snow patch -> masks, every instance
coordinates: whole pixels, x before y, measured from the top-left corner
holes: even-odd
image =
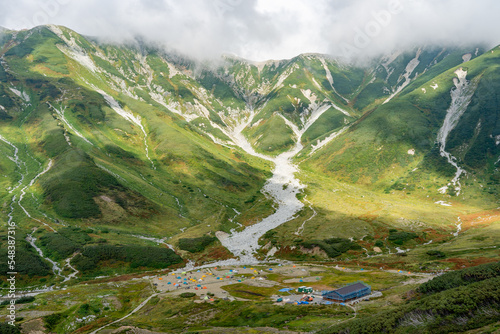
[[[311,145],[312,149],[309,155],[311,155],[320,149],[346,131],[349,127],[350,126],[345,126],[345,127],[338,131],[331,134],[327,137],[320,141],[319,139],[316,144],[317,145]]]
[[[426,89],[425,88],[421,88],[424,94],[426,93]]]
[[[251,128],[256,127],[265,120],[261,118],[260,120],[259,118],[259,120],[255,122],[250,126]]]
[[[394,68],[390,68],[389,66],[392,62],[398,58],[401,53],[400,51],[397,51],[383,59],[383,61],[381,64],[381,65],[386,71],[387,75],[385,81],[386,83],[393,72],[394,70]]]
[[[460,218],[461,217],[458,217],[458,221],[456,225],[457,229],[457,231],[451,234],[453,234],[453,236],[457,237],[461,231],[462,227],[462,222]]]
[[[462,57],[463,62],[467,62],[470,61],[471,57],[472,59],[472,54],[470,53],[466,53],[468,54],[464,54]]]
[[[418,59],[422,51],[420,48],[417,51],[415,58],[412,59],[407,65],[405,69],[405,72],[402,77],[406,80],[396,89],[393,94],[391,94],[389,98],[384,101],[383,104],[387,103],[388,102],[395,96],[405,88],[411,81],[410,77],[413,72],[420,62],[419,59]],[[398,84],[399,82],[401,80],[398,80]]]
[[[438,201],[434,203],[437,204],[444,206],[450,206],[448,207],[452,206],[451,203],[446,202],[441,200],[442,201]]]
[[[341,95],[337,92],[334,86],[334,83],[332,75],[324,59],[320,57],[319,59],[323,66],[323,67],[325,70],[326,77],[331,87],[335,94],[342,98],[342,99],[348,103],[350,102],[348,99]]]
[[[176,67],[168,62],[166,62],[167,65],[169,69],[169,77],[170,79],[177,75],[182,75],[183,73],[175,68]]]
[[[10,90],[19,97],[25,102],[28,103],[30,102],[30,98],[28,94],[25,92],[24,91],[22,92],[12,87],[9,87]],[[3,110],[3,107],[2,108]]]
[[[283,87],[283,83],[288,77],[290,75],[297,69],[299,69],[299,65],[297,64],[295,64],[289,68],[279,76],[278,80],[273,89],[275,90],[280,88]]]
[[[101,169],[105,171],[109,174],[113,176],[117,179],[121,180],[122,182],[126,182],[126,180],[118,174],[114,173],[108,169],[101,165],[97,163],[96,162],[96,166]]]
[[[444,194],[447,192],[448,188],[448,186],[444,186],[438,189],[438,191],[439,193]]]
[[[101,90],[97,89],[95,90],[102,95],[110,107],[118,114],[128,121],[135,124],[140,128],[144,135],[145,154],[147,158],[151,163],[153,168],[156,169],[154,164],[149,155],[149,149],[147,141],[148,136],[141,122],[141,116],[135,116],[130,112],[128,112],[121,108],[118,102],[113,98]]]
[[[434,89],[435,91],[438,87],[438,84],[434,83],[436,84],[431,85],[430,87]]]
[[[93,146],[93,144],[85,137],[78,131],[73,127],[65,117],[65,113],[66,107],[61,106],[58,108],[55,107],[48,102],[47,103],[56,113],[61,121],[65,123],[68,128],[70,128],[73,133],[82,139],[89,144]],[[71,144],[68,137],[65,136],[67,140],[71,147]]]
[[[337,110],[341,112],[345,115],[351,117],[352,117],[347,111],[341,108],[334,104],[331,105]]]
[[[409,251],[410,251],[410,249],[406,249],[404,250],[398,247],[395,248],[398,254],[405,253]]]
[[[410,149],[406,152],[410,155],[414,155],[415,153],[415,149]]]
[[[316,102],[317,98],[317,96],[309,89],[306,90],[302,89],[301,90],[302,94],[313,104]]]
[[[100,72],[98,68],[90,57],[83,48],[79,46],[73,36],[69,39],[67,39],[63,32],[58,26],[52,25],[48,25],[49,29],[53,32],[62,40],[66,43],[67,47],[58,44],[57,46],[59,50],[69,57],[73,59],[93,73]]]

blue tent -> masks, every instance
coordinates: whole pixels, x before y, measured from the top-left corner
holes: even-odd
[[[169,282],[166,284],[170,285],[173,283]]]
[[[280,289],[279,292],[288,292],[294,289],[290,288],[282,288],[284,289]]]
[[[334,304],[332,303],[333,302],[327,301],[323,304],[328,305]]]

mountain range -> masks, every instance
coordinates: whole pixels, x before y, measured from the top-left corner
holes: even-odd
[[[202,62],[138,41],[117,45],[81,35],[65,27],[50,25],[19,31],[3,30],[0,36],[0,156],[2,215],[8,223],[16,223],[20,257],[30,258],[34,266],[46,268],[44,276],[63,279],[72,272],[70,262],[80,266],[80,276],[132,270],[134,266],[88,265],[84,251],[100,245],[173,249],[181,258],[198,264],[218,260],[255,262],[264,259],[371,259],[373,255],[383,256],[374,261],[396,261],[388,255],[408,252],[407,265],[418,268],[421,254],[441,242],[440,250],[456,251],[456,258],[463,258],[462,248],[471,248],[466,257],[478,258],[489,256],[478,248],[498,245],[500,162],[500,48],[423,46],[384,55],[362,64],[344,63],[322,54],[303,54],[291,59],[254,62],[227,55],[216,61]],[[332,246],[332,238],[342,239],[348,250]],[[450,263],[435,261],[428,268],[450,267]],[[2,242],[4,253],[8,242]]]

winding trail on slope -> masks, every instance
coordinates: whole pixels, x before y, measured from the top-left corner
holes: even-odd
[[[132,311],[128,314],[123,317],[97,329],[90,333],[90,334],[94,334],[100,331],[105,328],[121,321],[129,317],[138,311],[146,305],[152,298],[157,296],[158,294],[159,293],[154,293],[151,295],[145,300],[140,304]]]
[[[240,123],[231,133],[225,132],[235,144],[250,154],[275,163],[272,176],[265,184],[262,191],[272,198],[277,205],[276,212],[259,222],[239,232],[234,232],[230,235],[218,231],[217,236],[224,247],[240,259],[233,259],[217,262],[221,265],[252,264],[260,262],[253,256],[260,247],[258,241],[266,232],[279,226],[295,218],[297,214],[305,205],[296,197],[304,187],[295,176],[299,169],[292,161],[293,157],[303,149],[301,141],[302,136],[308,128],[318,120],[320,116],[332,106],[328,104],[318,106],[311,112],[310,116],[300,129],[294,124],[281,115],[286,124],[292,129],[296,136],[296,141],[293,148],[275,157],[267,156],[256,152],[241,132],[251,123],[254,114],[252,112],[246,122]]]

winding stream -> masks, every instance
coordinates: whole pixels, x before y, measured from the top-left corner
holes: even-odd
[[[466,71],[461,68],[453,72],[458,76],[452,80],[455,86],[451,91],[451,102],[446,114],[443,124],[438,133],[437,139],[441,156],[446,158],[449,163],[457,169],[454,177],[448,185],[449,186],[453,185],[458,197],[461,190],[461,185],[459,181],[460,177],[466,171],[458,165],[456,158],[446,151],[446,142],[450,133],[456,126],[461,117],[465,112],[475,91],[477,84],[466,80],[467,71]],[[444,191],[448,190],[446,185]]]
[[[24,169],[26,170],[26,174],[27,174],[27,169],[26,164],[22,161],[20,159],[18,153],[19,153],[19,149],[13,144],[2,136],[0,134],[0,140],[7,144],[7,145],[11,146],[14,151],[14,153],[13,157],[7,157],[15,163],[17,168],[20,175],[20,179],[15,187],[9,190],[9,193],[11,193],[21,186],[24,180],[25,176],[22,172],[22,165],[24,165]]]
[[[51,263],[52,265],[52,269],[55,275],[62,276],[62,270],[56,262],[44,256],[43,251],[34,243],[37,239],[33,237],[33,234],[37,231],[36,227],[31,233],[27,235],[26,239],[31,245],[43,259]]]
[[[15,193],[11,200],[10,209],[8,216],[8,224],[10,225],[14,219],[14,204],[17,204],[27,217],[45,226],[54,232],[56,232],[51,226],[39,219],[32,216],[27,209],[23,206],[22,201],[28,189],[34,185],[37,179],[50,170],[53,165],[53,160],[50,158],[48,165],[31,179],[29,183],[24,186],[20,191],[20,195],[18,197]],[[72,278],[76,277],[77,272],[69,263],[71,258],[66,260],[66,265],[75,272],[70,275],[65,277],[62,273],[62,268],[54,261],[44,256],[43,252],[35,243],[36,239],[32,235],[36,232],[37,228],[34,228],[31,233],[26,236],[26,240],[36,251],[43,259],[51,263],[53,271],[55,275],[63,277],[65,282]],[[10,190],[10,193],[22,186],[29,172],[26,162],[20,159],[18,146],[16,146],[0,135],[0,140],[12,147],[14,153],[13,157],[9,157],[16,165],[16,167],[20,175],[20,180],[14,188]],[[29,156],[35,161],[36,161],[33,157]]]

